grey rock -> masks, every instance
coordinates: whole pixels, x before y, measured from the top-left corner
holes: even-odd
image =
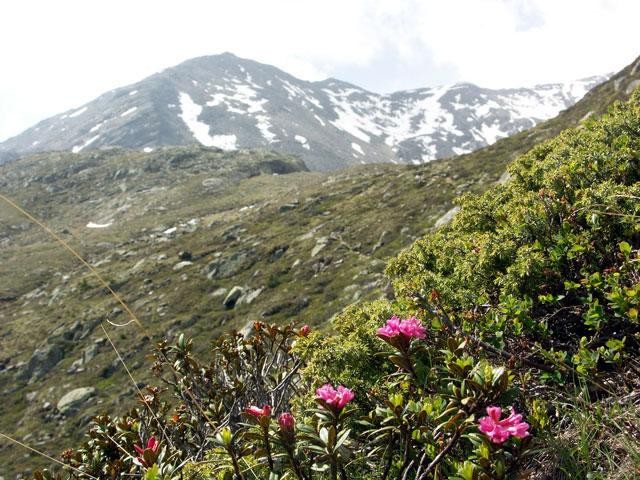
[[[67,373],[70,374],[78,373],[84,371],[83,364],[84,366],[84,362],[83,358],[79,358],[73,362],[67,370]]]
[[[176,271],[182,270],[184,268],[188,266],[193,265],[193,262],[189,261],[182,261],[174,265],[173,270]]]
[[[244,292],[243,288],[239,286],[234,286],[225,298],[223,304],[226,308],[231,309],[235,307],[236,303],[241,296]]]
[[[329,243],[329,237],[324,236],[318,238],[314,247],[311,252],[311,257],[313,258],[314,257],[324,249]]]
[[[206,188],[210,188],[213,189],[217,188],[222,187],[226,184],[225,183],[224,179],[220,178],[217,178],[213,177],[215,178],[208,178],[202,181],[202,186]]]
[[[189,261],[193,260],[193,255],[191,252],[187,251],[180,251],[178,254],[178,256],[179,260],[184,261]]]
[[[249,268],[255,263],[255,256],[253,250],[246,250],[248,251],[235,252],[231,255],[226,257],[219,257],[208,264],[206,268],[206,274],[208,279],[220,278],[220,279],[232,277]]]
[[[628,95],[632,93],[640,84],[640,79],[635,79],[630,82],[625,90],[625,93]]]
[[[455,206],[447,212],[435,222],[435,227],[438,228],[450,222],[460,210],[460,206]]]
[[[31,382],[38,380],[44,376],[64,358],[64,350],[59,344],[49,344],[40,349],[36,349],[33,353],[27,364],[19,371],[16,378],[19,380],[27,380]]]
[[[218,288],[213,292],[211,294],[212,297],[220,297],[226,295],[228,289],[223,287],[219,287],[221,288]]]
[[[299,207],[299,202],[294,202],[290,203],[284,204],[279,207],[279,212],[283,213],[288,211],[293,210]]]
[[[244,304],[250,304],[261,294],[264,289],[265,288],[259,288],[257,289],[248,291],[241,296],[237,301],[238,306],[239,305]]]
[[[372,253],[376,252],[379,249],[386,243],[387,238],[389,234],[389,232],[385,230],[381,234],[377,243],[373,246],[372,251]]]
[[[511,178],[511,175],[509,171],[505,171],[499,178],[497,183],[500,184],[504,184],[508,182]]]
[[[58,401],[57,406],[58,411],[63,414],[67,414],[72,413],[78,409],[82,404],[95,395],[95,388],[91,387],[80,387],[82,388],[77,388],[68,392]]]
[[[98,351],[98,345],[94,343],[92,343],[84,349],[83,354],[83,356],[85,364],[90,362],[97,355]]]

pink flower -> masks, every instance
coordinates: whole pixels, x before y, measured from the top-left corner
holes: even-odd
[[[407,319],[401,319],[395,315],[386,321],[385,325],[377,330],[378,336],[393,346],[401,350],[407,350],[412,338],[424,339],[426,336],[426,329],[416,317],[411,317]]]
[[[510,409],[511,413],[507,418],[500,420],[502,413],[502,408],[495,406],[489,406],[486,410],[488,415],[479,420],[479,430],[487,435],[492,442],[500,444],[507,440],[511,436],[519,438],[524,438],[528,436],[529,424],[522,421],[522,415],[515,412],[512,406]]]
[[[346,404],[352,400],[355,396],[353,391],[343,386],[338,386],[337,390],[330,384],[326,384],[316,390],[316,395],[318,399],[328,407],[339,411],[343,409]]]
[[[401,320],[395,315],[388,319],[385,325],[377,330],[377,334],[382,337],[388,337],[386,338],[394,337],[400,334],[400,328]]]
[[[409,337],[413,338],[424,339],[426,336],[426,329],[418,319],[414,317],[407,318],[409,319],[401,321],[399,328],[401,333]]]
[[[284,412],[279,416],[278,421],[280,428],[283,432],[292,432],[294,428],[295,424],[295,419],[290,412]]]
[[[265,405],[261,408],[260,408],[256,406],[251,406],[245,409],[245,412],[257,418],[265,417],[269,417],[271,414],[272,407],[269,405]]]
[[[304,337],[308,336],[311,330],[309,326],[305,324],[299,330],[299,335],[303,337]]]

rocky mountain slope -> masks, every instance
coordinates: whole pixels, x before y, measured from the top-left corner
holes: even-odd
[[[22,154],[55,150],[70,150],[75,152],[109,146],[148,150],[167,145],[187,145],[195,142],[228,150],[240,148],[268,148],[283,153],[300,155],[311,170],[323,171],[368,163],[420,163],[473,151],[553,117],[582,98],[587,91],[606,78],[597,76],[571,82],[501,90],[486,89],[467,83],[397,92],[386,95],[377,94],[333,78],[319,82],[302,81],[274,67],[239,58],[230,53],[193,59],[147,78],[135,84],[113,90],[80,107],[42,121],[19,135],[0,144],[0,162]]]
[[[118,149],[38,154],[0,166],[0,191],[41,219],[92,264],[135,311],[152,338],[145,337],[88,271],[45,233],[2,200],[0,206],[0,430],[56,457],[62,445],[74,444],[93,413],[119,409],[133,398],[134,388],[105,337],[104,326],[139,384],[149,379],[147,355],[156,339],[173,338],[182,331],[200,338],[200,347],[224,329],[248,327],[253,321],[310,323],[314,328],[326,328],[326,321],[346,305],[390,294],[383,272],[388,258],[455,214],[453,199],[463,192],[481,192],[496,181],[504,181],[504,168],[515,155],[594,114],[602,113],[613,100],[626,98],[640,82],[640,58],[555,119],[471,154],[417,166],[388,165],[360,166],[337,172],[309,172],[298,159],[264,151],[227,152],[205,147],[166,147],[147,152]],[[0,476],[6,477],[40,462],[37,457],[3,440],[0,444]]]

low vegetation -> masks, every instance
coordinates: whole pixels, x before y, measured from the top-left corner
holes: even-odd
[[[479,195],[462,196],[459,211],[451,223],[415,241],[389,263],[386,272],[393,285],[393,297],[351,304],[332,320],[333,333],[305,325],[278,326],[260,320],[241,333],[233,331],[217,339],[204,357],[184,335],[157,344],[153,368],[158,384],[138,393],[140,405],[123,416],[101,415],[93,419],[84,445],[63,452],[64,468],[35,472],[35,478],[104,478],[285,479],[464,479],[540,478],[629,479],[640,476],[640,317],[640,95],[639,91],[626,103],[616,103],[603,118],[591,119],[522,155],[509,168],[509,179]]]

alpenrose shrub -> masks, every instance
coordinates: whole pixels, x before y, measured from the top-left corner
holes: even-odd
[[[385,351],[390,373],[381,378],[382,389],[356,391],[347,385],[330,382],[314,385],[300,372],[304,364],[293,345],[307,341],[306,349],[320,333],[258,323],[249,338],[233,332],[215,342],[210,363],[202,363],[192,355],[192,343],[181,336],[175,346],[159,343],[154,370],[169,386],[178,402],[170,406],[158,388],[150,388],[139,406],[121,418],[97,417],[89,432],[89,439],[81,449],[64,451],[64,461],[75,470],[65,473],[36,472],[35,478],[123,478],[167,479],[180,478],[248,479],[295,478],[303,480],[319,479],[428,478],[493,479],[508,478],[518,467],[518,462],[529,442],[529,427],[515,411],[501,421],[499,405],[510,406],[517,393],[511,386],[513,377],[506,368],[470,356],[465,339],[452,337],[441,330],[429,329],[418,318],[393,316],[373,331]],[[300,407],[310,395],[316,406]]]
[[[535,147],[509,166],[510,180],[478,196],[467,195],[460,199],[460,211],[449,225],[417,241],[390,262],[386,272],[392,279],[396,296],[411,310],[428,312],[433,306],[432,292],[436,291],[440,297],[437,303],[458,328],[520,359],[526,358],[551,367],[542,378],[562,384],[580,379],[599,392],[611,390],[604,385],[613,370],[621,375],[612,383],[621,387],[616,393],[625,395],[637,387],[638,369],[629,370],[640,351],[640,259],[638,253],[640,242],[640,92],[638,88],[628,103],[615,103],[606,116],[586,121],[578,128],[565,131],[556,138]]]

